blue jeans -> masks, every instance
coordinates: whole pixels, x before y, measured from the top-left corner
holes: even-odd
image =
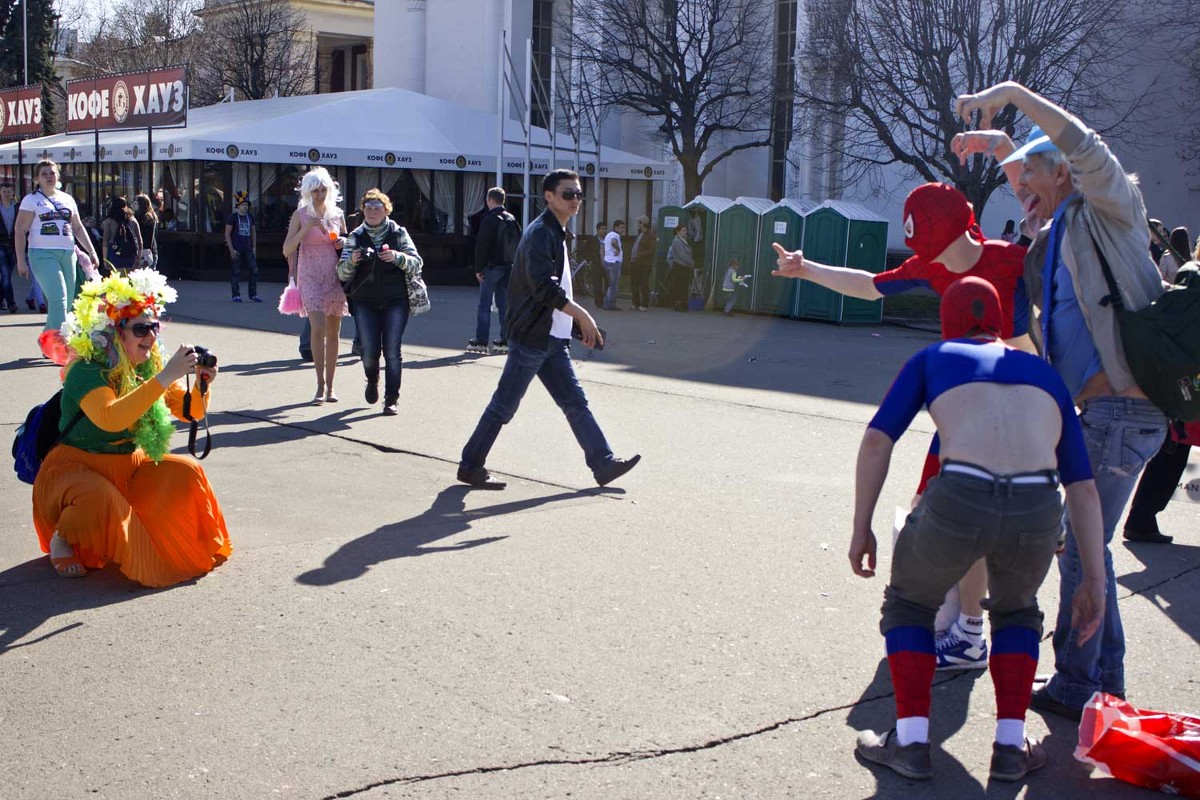
[[[409,317],[409,307],[406,301],[381,306],[359,301],[355,303],[353,315],[362,350],[361,362],[368,381],[377,380],[380,369],[381,352],[385,363],[384,402],[395,402],[400,391],[402,372],[402,360],[401,349],[402,339]]]
[[[36,307],[46,306],[46,301],[45,296],[37,280],[36,276],[31,272],[31,284],[30,289],[26,299],[27,303],[32,302]]]
[[[244,249],[235,249],[236,256],[231,258],[231,288],[233,297],[240,297],[240,274],[242,264],[246,265],[249,271],[248,290],[251,297],[257,296],[257,283],[259,271],[255,253],[253,247]]]
[[[1149,401],[1144,399],[1101,397],[1086,402],[1079,414],[1100,500],[1104,530],[1106,583],[1105,616],[1101,627],[1093,637],[1081,646],[1076,644],[1077,633],[1071,628],[1071,600],[1082,579],[1081,562],[1068,515],[1066,546],[1059,559],[1060,585],[1060,604],[1053,640],[1056,670],[1047,688],[1052,697],[1073,708],[1081,708],[1095,691],[1125,693],[1124,666],[1125,640],[1117,601],[1115,576],[1109,544],[1145,463],[1156,454],[1164,439],[1167,428],[1167,418]]]
[[[618,285],[621,273],[622,266],[621,262],[609,262],[605,261],[604,266],[609,285],[604,300],[604,308],[610,309],[616,307]]]
[[[526,391],[535,377],[539,378],[565,416],[584,454],[588,467],[594,471],[613,459],[612,451],[591,412],[585,395],[574,370],[569,351],[569,340],[551,337],[545,350],[512,341],[498,386],[462,453],[460,466],[470,470],[483,467],[502,427],[513,418]]]
[[[0,248],[0,301],[11,307],[15,307],[12,279],[12,274],[15,269],[15,253],[7,248]]]
[[[506,319],[508,283],[510,271],[509,267],[489,266],[484,271],[480,287],[475,341],[487,343],[489,335],[492,302],[494,298],[499,318],[499,339],[507,341],[507,328]]]

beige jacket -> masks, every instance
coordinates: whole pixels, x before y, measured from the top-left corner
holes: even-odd
[[[1160,277],[1149,251],[1149,233],[1144,202],[1135,178],[1126,174],[1115,156],[1096,132],[1074,120],[1055,141],[1067,160],[1079,194],[1066,209],[1061,257],[1073,280],[1080,305],[1108,379],[1115,392],[1123,392],[1136,386],[1125,357],[1113,308],[1100,303],[1109,291],[1093,242],[1092,236],[1103,250],[1117,282],[1126,309],[1137,310],[1148,305],[1164,292]],[[1050,223],[1045,224],[1031,246],[1025,259],[1025,281],[1029,297],[1040,317],[1043,296],[1042,277],[1050,230]],[[1040,339],[1040,324],[1030,327],[1035,340]]]

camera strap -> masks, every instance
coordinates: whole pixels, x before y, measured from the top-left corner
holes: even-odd
[[[183,399],[182,412],[184,419],[190,423],[188,442],[188,449],[190,454],[199,460],[206,458],[211,448],[211,434],[209,426],[207,412],[203,416],[206,438],[202,454],[197,454],[196,446],[199,424],[191,412],[192,395],[189,375],[185,379],[186,392]],[[207,396],[207,382],[200,378],[197,384],[202,398]]]

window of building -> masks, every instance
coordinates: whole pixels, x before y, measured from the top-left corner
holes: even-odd
[[[781,199],[785,193],[787,169],[787,155],[793,135],[795,68],[794,54],[796,45],[797,11],[798,0],[776,0],[776,32],[775,41],[774,100],[772,109],[771,162],[770,191],[772,199]]]
[[[554,5],[553,0],[533,0],[532,45],[534,72],[534,84],[531,111],[532,125],[548,129],[553,100],[550,96],[551,58],[554,27],[553,23]]]

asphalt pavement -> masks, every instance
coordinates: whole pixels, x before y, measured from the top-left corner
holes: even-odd
[[[362,400],[362,367],[349,354],[352,323],[347,319],[335,388],[342,401],[313,407],[314,370],[297,359],[298,321],[274,310],[281,285],[262,285],[265,304],[231,304],[226,284],[182,282],[162,341],[206,345],[223,368],[212,388],[212,454],[203,462],[228,521],[235,553],[210,576],[165,590],[142,589],[111,568],[74,581],[58,579],[37,545],[30,514],[30,486],[0,478],[0,511],[8,521],[0,556],[0,798],[191,798],[908,798],[1132,798],[1145,794],[1074,761],[1075,726],[1031,712],[1030,733],[1047,737],[1051,765],[1016,785],[988,783],[994,704],[990,677],[983,670],[937,677],[932,716],[935,779],[920,785],[854,759],[856,730],[891,726],[895,710],[878,624],[893,509],[911,499],[933,428],[926,415],[900,440],[876,518],[881,547],[880,578],[858,579],[847,563],[855,454],[865,424],[904,360],[935,337],[891,326],[848,327],[715,313],[599,312],[610,341],[604,352],[577,351],[577,368],[592,407],[617,456],[643,455],[642,463],[614,486],[598,490],[561,414],[536,383],[493,451],[488,467],[510,482],[505,492],[471,491],[453,480],[458,455],[498,380],[504,358],[463,353],[473,328],[475,297],[470,289],[431,287],[433,310],[408,325],[399,417],[384,417]],[[1139,707],[1200,713],[1197,506],[1174,502],[1159,520],[1176,545],[1113,545],[1125,627],[1130,701]],[[30,407],[56,391],[59,371],[36,351],[42,316],[0,314],[0,429],[8,442]],[[1055,570],[1039,596],[1051,629],[1058,602]],[[1047,640],[1041,672],[1053,664]]]

